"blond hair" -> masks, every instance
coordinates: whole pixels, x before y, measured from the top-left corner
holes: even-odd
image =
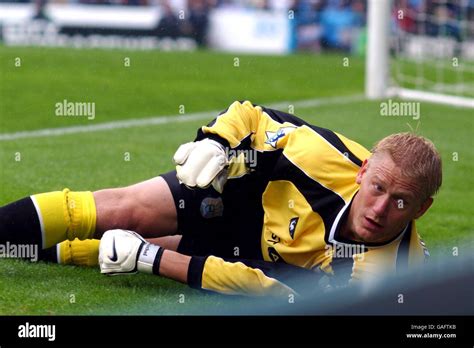
[[[381,153],[388,153],[397,166],[401,169],[402,175],[415,180],[420,186],[425,199],[431,197],[437,193],[442,183],[442,165],[441,158],[433,143],[426,138],[409,132],[403,133],[393,134],[382,139],[376,143],[372,150],[373,155]]]

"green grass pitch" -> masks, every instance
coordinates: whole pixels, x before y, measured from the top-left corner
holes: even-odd
[[[307,99],[350,96],[363,93],[364,60],[350,57],[348,66],[339,55],[297,55],[281,57],[222,54],[204,51],[181,53],[23,48],[0,47],[0,134],[49,128],[90,125],[113,121],[164,115],[177,115],[184,105],[185,114],[203,111],[225,109],[232,101],[247,99],[263,105],[286,101],[290,102]],[[171,157],[179,144],[192,140],[198,127],[208,121],[191,121],[78,134],[0,141],[0,206],[33,193],[70,188],[74,190],[89,190],[128,185],[160,174],[173,168]],[[444,169],[444,183],[432,209],[418,222],[419,230],[431,252],[433,263],[444,257],[453,257],[453,248],[458,248],[459,256],[473,252],[471,196],[474,155],[472,139],[472,110],[422,103],[420,122],[408,117],[384,117],[380,115],[380,101],[366,101],[361,99],[350,102],[295,107],[295,114],[314,124],[335,130],[370,148],[376,140],[391,133],[414,129],[433,140],[442,154]],[[225,303],[245,300],[200,292],[166,279],[144,275],[121,277],[104,277],[95,269],[0,259],[0,315],[51,314],[197,314],[204,310],[217,310]],[[55,117],[55,104],[64,100],[75,102],[95,102],[97,115],[94,120],[78,117]],[[124,63],[127,58],[131,61],[128,68]],[[129,154],[131,160],[125,161],[125,153]]]

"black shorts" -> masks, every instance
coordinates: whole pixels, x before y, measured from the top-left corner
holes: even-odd
[[[192,189],[180,184],[176,176],[176,171],[172,171],[162,175],[169,186],[173,196],[177,211],[178,225],[178,233],[183,235],[177,251],[186,255],[199,256],[213,255],[225,258],[255,259],[262,260],[261,241],[263,218],[262,197],[263,189],[252,176],[228,180],[225,186],[223,194],[220,194],[211,187],[204,189]]]

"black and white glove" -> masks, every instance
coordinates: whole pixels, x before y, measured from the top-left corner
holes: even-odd
[[[187,143],[180,146],[174,155],[173,159],[176,164],[177,178],[188,187],[194,187],[205,188],[212,185],[217,192],[222,193],[227,177],[227,170],[229,163],[225,149],[223,145],[214,140],[206,138],[200,141]]]
[[[110,275],[125,274],[132,274],[140,272],[159,274],[159,262],[164,249],[157,245],[151,244],[138,234],[132,231],[116,229],[117,230],[110,230],[105,232],[101,239],[99,249],[99,262],[101,273]]]

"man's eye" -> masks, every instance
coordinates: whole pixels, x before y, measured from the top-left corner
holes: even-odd
[[[374,189],[377,191],[381,192],[383,189],[381,185],[374,183]]]

